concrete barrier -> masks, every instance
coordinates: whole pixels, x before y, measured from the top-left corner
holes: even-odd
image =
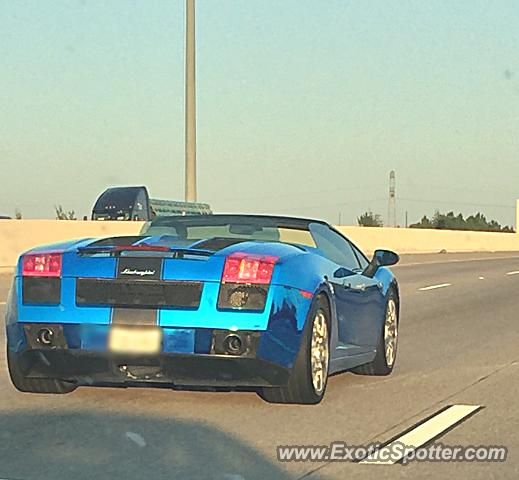
[[[393,250],[399,253],[437,253],[443,250],[450,252],[472,252],[519,251],[519,235],[514,233],[483,232],[404,228],[382,228],[347,226],[339,226],[339,230],[361,248],[369,256],[376,248],[383,248]]]
[[[519,251],[519,235],[510,233],[476,232],[396,228],[381,228],[346,226],[341,226],[337,228],[369,255],[377,248],[387,248],[400,253],[435,253],[444,250],[451,252],[511,251]],[[91,237],[102,237],[118,235],[136,235],[144,224],[140,222],[59,221],[53,220],[0,220],[0,267],[13,267],[21,253],[36,246],[72,239]]]
[[[133,235],[138,234],[144,222],[90,221],[68,221],[46,220],[0,220],[0,267],[11,267],[15,265],[20,254],[35,246],[48,244],[73,239],[119,235]]]

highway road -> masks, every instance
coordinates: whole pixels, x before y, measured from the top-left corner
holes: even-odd
[[[331,377],[326,396],[319,406],[268,405],[253,393],[192,392],[150,389],[81,388],[69,395],[53,396],[22,394],[15,391],[8,380],[4,354],[0,359],[0,478],[17,479],[169,479],[173,478],[231,480],[308,478],[312,479],[445,477],[476,478],[518,478],[519,471],[519,254],[506,253],[407,255],[394,269],[401,286],[402,305],[398,359],[393,376],[374,378],[345,373]],[[276,456],[276,445],[327,445],[334,441],[343,441],[350,445],[365,445],[394,438],[444,407],[456,404],[478,405],[485,407],[443,435],[439,441],[449,445],[505,445],[510,451],[505,463],[430,463],[414,462],[407,465],[368,465],[355,462],[305,462],[279,463]],[[8,274],[0,276],[0,301],[5,300],[10,279]],[[4,351],[5,338],[2,329],[1,340]],[[0,304],[0,316],[6,306]]]

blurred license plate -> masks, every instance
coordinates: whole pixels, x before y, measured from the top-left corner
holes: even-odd
[[[109,341],[109,351],[116,353],[149,354],[156,354],[161,351],[162,331],[159,327],[130,327],[117,325],[113,325],[110,330]]]

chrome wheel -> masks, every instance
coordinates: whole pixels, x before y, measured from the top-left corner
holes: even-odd
[[[319,396],[324,390],[326,383],[328,371],[329,355],[328,327],[325,315],[322,310],[318,310],[316,314],[313,322],[311,342],[311,365],[312,383],[314,391]]]
[[[391,368],[393,366],[396,356],[398,333],[398,323],[397,308],[394,299],[390,298],[387,306],[384,330],[385,356],[387,366]]]

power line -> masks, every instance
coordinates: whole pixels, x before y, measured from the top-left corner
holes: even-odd
[[[232,202],[244,200],[259,200],[257,199],[266,200],[276,198],[303,197],[307,197],[313,195],[334,194],[338,192],[342,192],[346,194],[350,192],[355,191],[371,189],[376,189],[383,188],[385,185],[369,185],[369,187],[365,186],[349,187],[342,187],[334,189],[330,189],[317,191],[305,191],[294,193],[289,193],[269,195],[261,195],[249,197],[218,198],[218,202]]]
[[[473,192],[479,194],[481,194],[482,191],[494,193],[494,191],[490,188],[480,187],[482,188],[468,188],[464,186],[450,186],[446,185],[432,184],[427,181],[427,188],[432,188],[442,190],[446,190],[458,193],[461,189],[464,192]],[[407,180],[399,181],[399,185],[403,185],[407,187],[413,188],[417,188],[421,189],[423,186],[423,184]],[[512,189],[508,189],[506,190],[500,187],[500,192],[506,191],[515,196],[519,194],[518,188]]]
[[[455,201],[441,200],[437,200],[417,199],[408,197],[404,198],[399,197],[399,199],[404,201],[422,203],[439,204],[456,205],[460,205],[476,207],[485,207],[500,208],[504,208],[515,209],[515,205],[491,204],[486,204],[465,202]]]
[[[309,206],[300,206],[296,208],[284,209],[279,209],[285,212],[291,212],[303,210],[322,208],[326,208],[348,206],[373,203],[383,202],[386,201],[386,198],[378,198],[380,199],[362,200],[351,202],[342,202],[330,204],[321,204]]]

